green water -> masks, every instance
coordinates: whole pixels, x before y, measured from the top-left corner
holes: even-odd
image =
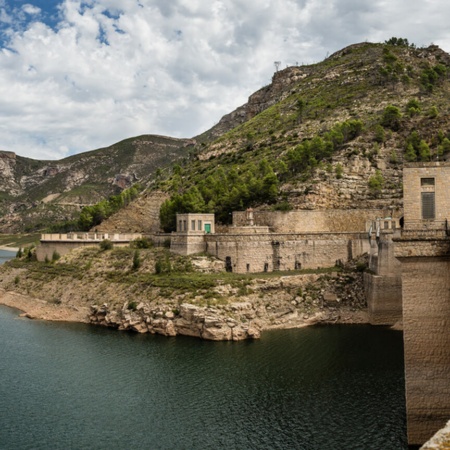
[[[113,330],[78,324],[58,324],[18,319],[16,311],[0,307],[0,449],[355,449],[406,449],[402,334],[384,328],[365,326],[327,326],[264,333],[261,340],[240,342],[210,342],[180,337],[173,338],[123,333]]]

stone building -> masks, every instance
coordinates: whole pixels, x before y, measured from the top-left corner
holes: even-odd
[[[330,210],[312,211],[308,210],[284,212],[264,211],[254,211],[250,209],[233,213],[233,225],[219,233],[215,233],[213,215],[177,214],[177,231],[171,235],[171,250],[176,253],[186,255],[196,253],[205,252],[224,261],[226,270],[240,273],[285,270],[296,270],[304,268],[330,267],[340,262],[344,262],[369,251],[369,242],[367,236],[367,221],[376,217],[384,217],[390,212],[383,210]],[[205,225],[207,219],[211,221],[210,233],[200,228],[199,224]]]
[[[171,239],[170,248],[172,252],[183,255],[186,255],[205,252],[206,248],[205,235],[214,234],[215,232],[215,219],[214,214],[199,214],[188,213],[184,214],[176,214],[176,232],[171,234]]]
[[[450,416],[450,240],[447,222],[450,215],[450,162],[434,162],[432,163],[416,163],[405,165],[403,173],[404,193],[404,225],[401,236],[393,239],[395,246],[394,252],[401,264],[401,278],[403,305],[403,316],[408,444],[422,444],[437,430],[443,427]]]

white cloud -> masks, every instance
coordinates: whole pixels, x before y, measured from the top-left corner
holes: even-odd
[[[39,15],[41,11],[41,9],[40,8],[30,4],[26,4],[22,6],[23,13],[24,12],[30,15]]]
[[[365,40],[380,42],[394,36],[405,37],[419,45],[437,44],[446,50],[450,49],[450,37],[445,18],[449,16],[450,6],[443,0],[428,1],[402,0],[397,2],[357,0],[164,0],[61,0],[58,24],[46,25],[45,12],[30,2],[20,10],[8,9],[4,0],[0,0],[0,20],[3,24],[3,33],[9,40],[0,53],[0,99],[0,148],[36,158],[60,158],[68,154],[108,145],[124,138],[145,133],[163,134],[180,137],[190,137],[208,129],[222,116],[246,101],[249,95],[270,81],[276,60],[282,61],[282,65],[316,62],[344,46]]]

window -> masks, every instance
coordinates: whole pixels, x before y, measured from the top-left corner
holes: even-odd
[[[183,231],[187,231],[187,221],[185,220],[183,220]]]
[[[179,224],[178,231],[181,232],[182,230],[182,220],[179,220]]]
[[[435,178],[421,178],[421,199],[422,215],[422,219],[435,219]]]
[[[198,230],[201,231],[202,229],[202,220],[198,220]]]
[[[422,192],[421,194],[422,206],[422,218],[425,219],[435,219],[435,193],[433,192]]]
[[[435,179],[433,178],[421,178],[421,185],[422,187],[435,186]]]
[[[191,220],[191,231],[195,231],[195,220]]]

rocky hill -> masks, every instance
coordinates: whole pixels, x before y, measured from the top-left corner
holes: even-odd
[[[128,139],[108,147],[76,155],[57,161],[41,161],[25,158],[10,152],[0,152],[0,171],[2,175],[0,179],[0,231],[7,232],[43,227],[55,221],[67,220],[75,216],[83,205],[93,204],[138,182],[145,186],[154,178],[157,171],[169,166],[187,157],[194,141],[187,139],[179,139],[157,136],[145,135]]]
[[[320,63],[308,66],[289,67],[274,74],[271,84],[250,95],[248,102],[222,118],[216,126],[197,137],[196,157],[185,166],[181,174],[175,174],[157,187],[172,195],[173,204],[179,208],[215,211],[220,221],[226,221],[232,210],[249,207],[282,209],[353,208],[402,208],[402,168],[405,161],[445,159],[450,151],[449,79],[450,69],[450,56],[435,45],[423,49],[408,45],[360,43],[350,46],[332,55]],[[264,193],[265,183],[273,190]]]

